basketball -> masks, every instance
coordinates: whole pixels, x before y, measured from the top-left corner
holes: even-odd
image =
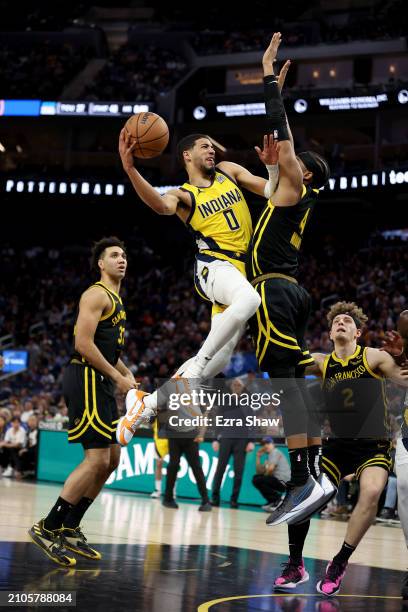
[[[130,134],[131,138],[131,143],[136,143],[133,152],[134,156],[140,158],[154,158],[161,154],[168,144],[169,138],[169,132],[168,127],[163,118],[156,114],[151,112],[143,112],[131,116],[127,121],[124,127],[126,135]]]

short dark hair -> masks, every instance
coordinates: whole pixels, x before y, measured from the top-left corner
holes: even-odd
[[[197,140],[204,138],[211,140],[209,136],[205,134],[192,134],[185,137],[180,140],[177,144],[177,158],[179,162],[182,166],[185,166],[183,152],[187,150],[191,150],[194,146]]]
[[[297,156],[303,163],[308,170],[313,173],[313,176],[310,185],[314,188],[320,189],[326,185],[330,177],[330,169],[326,160],[316,152],[312,151],[305,151],[297,154]]]
[[[21,423],[21,420],[19,416],[13,416],[11,420],[11,423],[18,421],[16,422]]]
[[[91,269],[96,272],[99,272],[99,268],[98,263],[102,255],[106,248],[115,246],[119,247],[125,251],[125,247],[124,243],[120,239],[115,236],[111,236],[109,237],[105,237],[100,240],[93,245],[91,257]]]

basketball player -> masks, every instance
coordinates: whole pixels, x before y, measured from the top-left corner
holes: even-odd
[[[75,339],[75,348],[71,359],[63,374],[63,390],[70,417],[68,436],[69,443],[81,443],[84,450],[84,459],[68,477],[60,495],[47,516],[31,527],[29,534],[34,542],[57,564],[69,567],[75,565],[76,560],[69,551],[97,561],[102,555],[89,545],[80,527],[80,521],[100,491],[106,480],[119,463],[120,447],[116,442],[115,432],[118,415],[114,393],[114,386],[124,394],[136,386],[133,375],[120,359],[120,354],[124,344],[126,314],[119,293],[122,280],[126,274],[127,261],[123,243],[117,237],[108,237],[101,240],[94,245],[92,256],[92,268],[100,273],[100,280],[88,288],[81,296],[74,333]]]
[[[155,488],[150,497],[155,499],[160,498],[161,494],[162,471],[164,459],[165,456],[169,454],[169,443],[167,438],[159,437],[158,426],[157,419],[154,420],[153,427],[153,436],[155,452]]]
[[[378,349],[363,347],[357,344],[367,317],[355,303],[339,302],[331,307],[327,317],[334,349],[330,355],[313,353],[314,365],[308,367],[306,371],[322,377],[322,388],[333,437],[323,443],[322,470],[337,488],[344,476],[354,474],[359,483],[359,498],[348,523],[344,542],[338,553],[328,565],[324,577],[316,584],[317,592],[331,597],[339,592],[349,559],[375,518],[379,499],[386,484],[391,466],[390,450],[391,444],[387,421],[387,405],[384,379],[388,378],[408,387],[408,374],[403,372],[388,353]],[[295,523],[296,519],[288,525],[290,557],[281,575],[275,581],[275,587],[280,590],[293,589],[309,579],[302,557],[304,543],[311,522]]]
[[[406,391],[402,416],[401,437],[397,441],[395,464],[395,468],[397,479],[398,503],[398,512],[407,545],[408,547],[408,391]],[[400,315],[397,324],[398,333],[389,333],[390,338],[385,344],[384,349],[392,355],[396,363],[400,365],[406,370],[408,365],[408,310],[404,310]],[[408,600],[408,574],[407,572],[402,589],[402,596],[404,600]]]
[[[215,150],[211,138],[204,134],[193,134],[182,139],[178,144],[178,159],[183,164],[188,176],[188,182],[178,189],[169,190],[162,198],[135,168],[132,152],[135,145],[130,145],[130,137],[122,130],[119,141],[119,151],[124,169],[128,175],[136,192],[145,204],[161,215],[177,215],[188,228],[194,233],[199,251],[195,263],[195,285],[200,296],[213,303],[211,331],[196,356],[181,366],[176,375],[182,375],[184,380],[214,377],[226,366],[248,320],[256,311],[260,303],[260,297],[245,277],[245,258],[252,231],[252,223],[247,203],[241,189],[243,187],[258,195],[269,197],[275,189],[278,177],[276,144],[273,138],[265,137],[263,150],[256,147],[257,153],[268,169],[269,180],[254,175],[240,165],[225,160],[215,165]],[[118,423],[118,442],[127,445],[140,422],[155,414],[158,405],[157,391],[148,397],[140,391],[136,391],[128,402],[126,415]],[[287,62],[280,73],[278,86],[282,87],[289,66]]]
[[[272,199],[268,200],[255,228],[248,251],[247,276],[260,298],[262,304],[250,323],[260,369],[269,373],[270,377],[279,379],[282,418],[288,447],[291,467],[291,480],[282,503],[271,514],[266,521],[268,525],[275,525],[303,513],[308,514],[311,506],[315,507],[319,500],[324,503],[326,496],[334,493],[333,487],[327,482],[328,492],[315,479],[309,469],[309,454],[311,464],[318,460],[320,449],[320,426],[311,428],[307,405],[308,399],[303,377],[305,367],[313,361],[307,349],[304,337],[310,310],[310,296],[296,278],[300,250],[304,233],[309,222],[321,187],[329,180],[329,168],[326,161],[316,153],[309,151],[295,155],[293,141],[273,66],[281,40],[281,33],[275,33],[263,57],[264,86],[268,131],[276,135],[279,142],[279,183]]]

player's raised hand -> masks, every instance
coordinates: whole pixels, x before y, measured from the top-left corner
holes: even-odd
[[[282,37],[280,32],[278,32],[273,34],[271,41],[265,52],[263,56],[262,63],[264,67],[271,68],[275,60],[277,55],[278,49],[281,43]]]
[[[125,129],[122,129],[119,136],[119,152],[124,170],[128,173],[134,166],[134,157],[132,152],[135,146],[136,142],[131,145],[131,138],[130,134],[126,134]]]
[[[380,350],[384,351],[390,354],[391,356],[396,357],[401,355],[403,351],[403,338],[397,331],[393,330],[385,333],[385,339],[382,343],[382,347]]]
[[[285,82],[286,76],[292,62],[288,59],[282,67],[278,76],[278,87],[281,92]]]
[[[268,135],[264,135],[263,148],[261,148],[255,145],[255,149],[261,162],[267,165],[274,165],[278,163],[279,157],[279,145],[278,140],[274,138],[272,134]]]

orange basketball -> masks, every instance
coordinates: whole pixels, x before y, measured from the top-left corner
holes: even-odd
[[[163,118],[156,114],[151,112],[143,112],[131,116],[127,121],[124,127],[126,135],[130,134],[131,138],[131,143],[136,143],[133,152],[134,156],[140,158],[152,158],[161,154],[168,144],[169,138],[169,131],[166,123]]]

